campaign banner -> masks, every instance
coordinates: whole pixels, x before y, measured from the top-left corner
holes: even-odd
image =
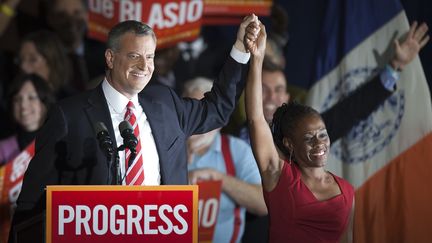
[[[203,181],[197,183],[199,190],[199,201],[198,205],[199,211],[199,243],[212,242],[213,237],[216,224],[218,216],[220,204],[220,198],[222,185],[222,181]]]
[[[203,25],[226,25],[239,24],[244,17],[252,13],[253,13],[259,16],[269,16],[271,12],[271,8],[274,0],[245,0],[241,1],[231,0],[204,0]]]
[[[198,239],[198,186],[190,186],[47,186],[46,235],[46,243],[63,243],[86,242],[98,243],[115,242],[175,242],[182,243],[191,242],[196,243]]]
[[[18,155],[13,159],[4,165],[0,167],[0,242],[7,242],[7,238],[9,233],[11,218],[14,206],[20,192],[22,184],[24,174],[30,162],[34,155],[35,151],[35,145],[34,141],[29,145]]]
[[[204,16],[211,15],[221,15],[225,16],[229,15],[244,16],[253,13],[257,15],[269,15],[273,0],[245,0],[241,1],[235,0],[204,0]]]
[[[171,46],[181,41],[188,41],[193,40],[200,34],[201,22],[204,6],[203,1],[199,0],[186,1],[176,0],[88,0],[89,12],[89,20],[88,25],[89,31],[87,36],[105,42],[110,29],[118,23],[127,20],[135,20],[143,22],[149,25],[155,31],[157,38],[157,44],[158,48],[162,48]]]

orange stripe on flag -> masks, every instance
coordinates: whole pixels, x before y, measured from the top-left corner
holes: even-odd
[[[432,238],[432,142],[432,133],[430,133],[397,157],[371,177],[357,190],[356,195],[355,223],[354,236],[356,243],[363,242],[431,242]]]

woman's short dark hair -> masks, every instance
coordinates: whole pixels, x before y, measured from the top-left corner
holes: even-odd
[[[315,115],[321,117],[318,111],[309,106],[303,105],[297,102],[293,101],[291,102],[282,104],[280,107],[278,107],[273,116],[271,127],[272,132],[274,141],[278,148],[283,152],[285,156],[290,157],[290,151],[284,146],[283,141],[283,137],[292,137],[299,121],[303,118],[310,115]]]
[[[9,88],[8,95],[8,103],[9,101],[8,107],[12,108],[13,99],[16,94],[21,90],[25,83],[30,82],[32,83],[34,87],[39,98],[46,108],[47,111],[55,102],[55,97],[51,89],[47,84],[45,80],[39,76],[35,74],[20,74],[15,78],[13,82]]]
[[[47,81],[51,85],[54,92],[56,92],[63,87],[66,83],[70,81],[72,73],[71,72],[71,66],[68,56],[67,58],[66,50],[60,40],[56,34],[47,30],[41,30],[39,31],[33,32],[24,37],[22,43],[29,42],[33,43],[38,52],[44,57],[46,61],[49,68],[49,76]]]

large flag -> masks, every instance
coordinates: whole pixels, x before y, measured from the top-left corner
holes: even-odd
[[[347,179],[356,187],[355,212],[355,242],[432,242],[432,190],[429,186],[432,182],[432,113],[430,95],[420,60],[416,58],[411,64],[405,67],[397,84],[397,91],[366,119],[362,121],[343,138],[333,142],[328,165],[328,169]],[[360,85],[368,81],[368,77],[389,62],[389,49],[392,45],[394,38],[399,38],[408,31],[409,26],[404,10],[397,0],[330,0],[326,11],[316,65],[316,81],[309,92],[308,103],[320,111],[324,111],[332,106],[339,100],[348,95]]]

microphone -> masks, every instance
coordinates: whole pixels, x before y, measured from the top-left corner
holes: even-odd
[[[133,128],[129,122],[127,121],[122,121],[119,125],[119,129],[120,133],[123,138],[123,145],[124,147],[129,149],[131,153],[128,163],[129,168],[132,164],[134,160],[136,155],[136,151],[135,149],[137,145],[138,141],[138,140],[134,134]]]
[[[123,138],[123,145],[124,147],[129,149],[131,153],[131,156],[129,160],[129,166],[128,164],[129,167],[134,160],[136,155],[136,151],[135,149],[137,145],[138,141],[138,140],[134,134],[133,128],[129,122],[127,121],[122,121],[119,125],[119,127],[120,133]]]
[[[100,148],[104,151],[107,157],[111,158],[111,155],[112,157],[114,151],[113,146],[113,144],[108,131],[107,128],[103,122],[96,122],[94,125],[94,129],[96,134],[97,140],[98,138]]]

